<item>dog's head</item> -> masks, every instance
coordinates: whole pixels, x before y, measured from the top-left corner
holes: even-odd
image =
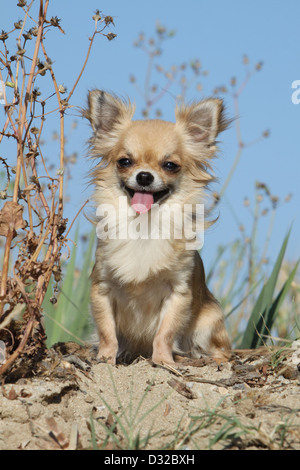
[[[176,107],[176,123],[159,120],[141,120],[133,121],[134,108],[131,104],[100,90],[93,90],[89,93],[88,102],[88,108],[85,112],[85,116],[90,120],[94,133],[91,143],[92,155],[101,158],[101,166],[106,168],[110,175],[115,177],[121,191],[127,195],[129,203],[138,213],[147,212],[154,203],[162,203],[181,191],[187,203],[191,193],[200,187],[206,186],[213,178],[210,172],[210,160],[216,152],[216,138],[219,132],[226,128],[227,122],[224,117],[222,100],[214,98],[209,99],[187,106]],[[95,172],[95,180],[99,173]]]

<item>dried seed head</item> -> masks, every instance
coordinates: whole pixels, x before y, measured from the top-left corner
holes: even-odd
[[[96,22],[101,20],[101,18],[100,11],[98,10],[96,10],[94,16],[91,18],[96,21]]]
[[[52,270],[54,277],[55,281],[58,282],[61,280],[61,270],[59,266],[55,265],[54,265],[52,269]]]
[[[8,37],[8,33],[3,30],[1,31],[0,40],[4,42]]]
[[[31,40],[32,38],[32,34],[30,29],[29,31],[23,34],[24,39],[27,40]]]
[[[36,37],[38,33],[38,27],[34,27],[36,28],[32,28],[31,31],[32,35]]]
[[[63,218],[58,225],[58,237],[61,237],[65,231],[67,226],[68,220],[68,218]]]
[[[265,138],[269,137],[270,133],[270,131],[269,130],[265,130],[262,135],[263,135],[264,139]]]
[[[28,153],[26,155],[27,158],[32,158],[32,157],[34,158],[39,155],[39,152],[37,150],[37,146],[35,143],[30,149]]]
[[[163,35],[167,30],[165,29],[167,28],[163,26],[158,22],[156,25],[156,31],[158,35]]]
[[[272,196],[271,198],[272,206],[274,209],[277,207],[279,200],[280,199],[276,196]]]
[[[16,53],[16,55],[23,56],[25,54],[26,50],[24,49],[19,49]]]
[[[61,20],[62,19],[59,19],[56,15],[54,18],[53,16],[50,20],[50,24],[55,27],[59,27],[60,26],[59,24]]]
[[[23,22],[24,21],[20,20],[19,21],[14,23],[15,30],[16,29],[20,29],[22,28],[22,24]]]
[[[39,182],[38,177],[37,177],[33,175],[33,176],[30,177],[30,181],[35,184],[39,184]]]
[[[64,99],[60,101],[60,103],[63,107],[67,107],[68,105],[68,100],[66,99]]]
[[[59,85],[58,89],[61,94],[62,94],[66,93],[67,89],[65,86],[61,85]]]
[[[19,3],[18,1],[17,6],[21,7],[25,7],[26,5],[26,0],[19,0]]]
[[[284,200],[285,202],[289,202],[291,200],[292,196],[291,192],[290,194],[287,195]]]
[[[70,156],[69,159],[70,163],[74,164],[76,163],[78,159],[78,155],[77,152],[73,152]]]
[[[113,24],[115,27],[113,17],[111,16],[106,16],[104,19],[104,21],[106,25]]]
[[[32,100],[36,100],[38,96],[42,95],[41,94],[41,91],[40,93],[39,88],[34,88],[33,92],[32,93]]]
[[[106,36],[109,41],[113,40],[117,35],[111,32],[109,32]]]

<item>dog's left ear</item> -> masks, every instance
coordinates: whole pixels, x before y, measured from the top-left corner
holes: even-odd
[[[215,142],[217,135],[227,127],[228,123],[224,116],[224,111],[223,100],[215,98],[210,98],[188,106],[182,106],[176,109],[176,122],[181,125],[183,125],[189,136],[197,143],[202,143],[207,145],[211,145]]]

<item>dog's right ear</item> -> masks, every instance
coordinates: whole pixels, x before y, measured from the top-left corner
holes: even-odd
[[[95,89],[90,91],[88,97],[88,109],[84,111],[84,116],[89,119],[95,133],[108,133],[117,126],[131,120],[134,113],[134,106],[132,106],[130,102],[126,102],[104,91]]]

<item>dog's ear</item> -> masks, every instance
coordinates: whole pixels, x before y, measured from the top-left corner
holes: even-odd
[[[224,111],[223,100],[215,98],[210,98],[197,103],[192,104],[188,106],[181,106],[176,109],[176,122],[183,125],[189,136],[197,143],[202,143],[207,145],[211,145],[215,142],[217,135],[227,127],[228,123],[224,116]]]
[[[84,116],[89,119],[94,131],[102,133],[110,132],[117,124],[121,124],[127,120],[131,120],[134,112],[134,108],[128,101],[128,103],[104,91],[95,89],[89,92],[88,99],[88,109],[84,111]]]

